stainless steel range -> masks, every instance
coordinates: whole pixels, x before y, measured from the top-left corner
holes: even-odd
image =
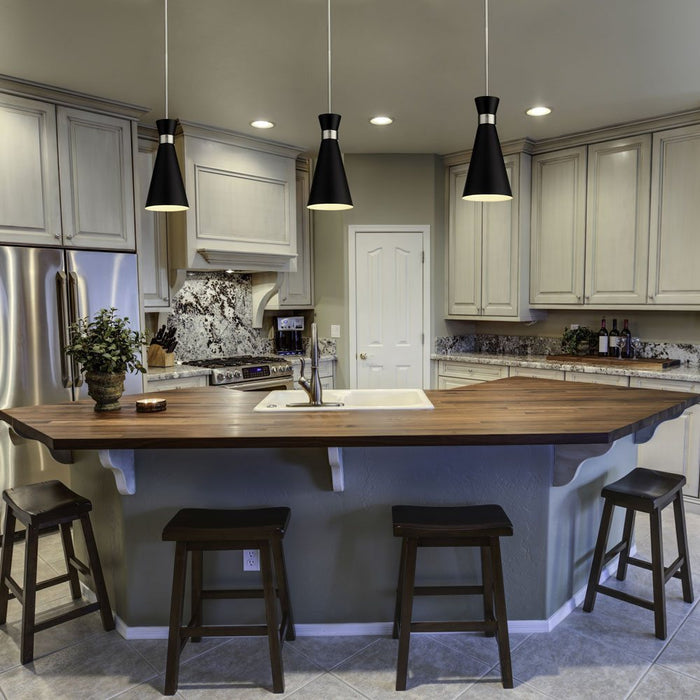
[[[232,389],[243,390],[270,391],[274,389],[293,389],[293,372],[292,365],[283,358],[272,356],[239,355],[227,358],[219,358],[204,360],[187,361],[187,364],[200,367],[211,368],[210,384]]]

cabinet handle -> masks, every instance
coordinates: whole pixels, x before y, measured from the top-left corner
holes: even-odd
[[[654,298],[654,297],[651,293],[649,296],[648,294],[648,299],[651,300],[655,299]]]
[[[577,295],[576,297],[577,301],[581,301],[581,295]]]
[[[360,353],[360,359],[365,360],[367,359],[367,354],[365,353]]]
[[[59,232],[58,232],[54,234],[54,238],[56,239],[60,239],[61,235]]]
[[[73,237],[73,233],[68,233],[67,235],[66,233],[66,238],[68,239],[72,239]]]

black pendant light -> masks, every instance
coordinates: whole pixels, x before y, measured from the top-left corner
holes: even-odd
[[[165,8],[165,118],[156,121],[159,134],[159,144],[145,207],[149,211],[186,211],[189,207],[174,145],[174,138],[177,121],[168,117],[168,27],[167,23],[168,11],[168,0],[164,0]]]
[[[500,98],[488,95],[488,0],[484,0],[485,24],[485,75],[486,95],[475,98],[479,120],[463,195],[464,200],[491,202],[512,200],[512,193],[506,171],[501,148],[496,128],[496,112]]]
[[[307,208],[317,210],[344,210],[353,208],[353,204],[348,185],[338,141],[338,129],[341,118],[339,114],[332,113],[331,108],[331,29],[330,0],[328,1],[328,112],[318,116],[322,133],[322,138],[309,196]]]

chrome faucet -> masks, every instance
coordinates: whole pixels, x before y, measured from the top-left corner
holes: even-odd
[[[300,358],[301,362],[301,370],[300,377],[298,381],[300,385],[308,395],[310,405],[317,406],[323,405],[322,392],[322,387],[319,375],[319,352],[317,330],[317,326],[315,322],[311,324],[311,345],[310,349],[311,369],[311,376],[310,381],[304,377],[305,363],[303,357]]]

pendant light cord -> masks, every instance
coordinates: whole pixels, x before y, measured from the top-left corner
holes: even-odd
[[[488,86],[489,78],[489,52],[488,29],[488,0],[484,0],[485,31],[485,95],[489,95],[489,90]]]
[[[168,119],[168,0],[164,0],[164,29],[165,37],[164,39],[165,55],[165,119]]]
[[[328,112],[331,113],[331,43],[331,9],[330,0],[327,0],[327,17],[328,39]]]

